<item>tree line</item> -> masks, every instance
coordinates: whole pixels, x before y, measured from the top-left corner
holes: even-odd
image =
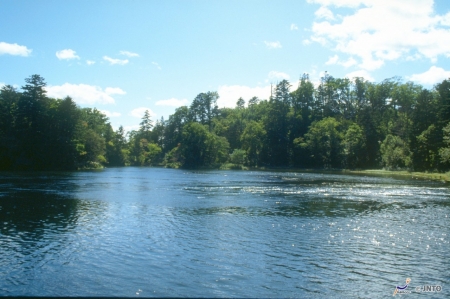
[[[3,86],[0,91],[0,170],[68,170],[109,166],[137,166],[160,165],[177,168],[218,167],[227,163],[233,167],[281,167],[366,169],[370,168],[405,169],[420,171],[446,171],[450,169],[450,79],[437,84],[430,90],[411,82],[404,83],[396,76],[376,84],[357,77],[352,80],[336,78],[326,73],[316,87],[305,73],[297,86],[293,86],[285,79],[275,85],[268,99],[250,98],[247,103],[241,98],[237,99],[235,108],[218,108],[217,101],[219,97],[218,92],[207,92],[198,94],[189,106],[178,107],[166,121],[162,118],[154,122],[147,110],[141,120],[139,129],[126,133],[122,126],[114,132],[106,115],[94,108],[79,108],[69,96],[63,99],[48,98],[45,89],[45,80],[37,74],[25,79],[26,84],[19,91],[10,85]]]

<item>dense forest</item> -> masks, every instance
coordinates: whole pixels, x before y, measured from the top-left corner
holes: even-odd
[[[107,117],[97,109],[81,108],[68,96],[62,100],[46,97],[45,81],[40,75],[33,75],[26,80],[20,91],[9,85],[3,86],[0,91],[0,170],[70,170],[103,167],[101,166],[154,165],[189,168],[229,166],[233,168],[250,167],[346,168],[351,169],[383,168],[390,169],[406,169],[418,171],[448,171],[450,166],[450,79],[443,81],[430,90],[410,82],[403,83],[399,78],[387,79],[379,83],[368,82],[362,78],[341,79],[325,74],[316,88],[306,74],[301,77],[298,86],[292,86],[286,79],[273,86],[270,99],[237,99],[235,108],[218,108],[218,92],[199,93],[193,100],[191,105],[179,107],[167,120],[161,119],[154,122],[147,110],[143,117],[138,130],[125,133],[123,126],[114,132]]]

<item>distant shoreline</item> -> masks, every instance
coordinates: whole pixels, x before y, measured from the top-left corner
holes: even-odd
[[[252,167],[248,168],[243,166],[242,170],[250,171],[254,170],[259,171],[278,171],[301,172],[331,173],[363,175],[390,176],[394,176],[407,177],[417,179],[421,179],[448,182],[450,182],[450,172],[443,173],[431,172],[418,172],[403,170],[396,170],[374,169],[360,170],[338,169],[317,169],[280,167],[281,168],[273,167]],[[232,168],[220,168],[223,170],[235,170],[239,168],[234,167]]]
[[[405,171],[394,171],[379,169],[372,169],[370,170],[343,170],[343,173],[365,174],[372,175],[392,175],[397,176],[408,177],[418,179],[424,179],[435,180],[439,181],[450,182],[450,172],[443,173],[431,172],[433,173],[425,172],[412,172],[404,170]]]
[[[249,167],[227,163],[223,165],[214,167],[186,168],[176,168],[166,167],[162,165],[146,166],[119,166],[90,168],[86,167],[81,169],[71,170],[76,172],[81,171],[99,171],[110,168],[144,167],[192,170],[231,170],[254,171],[274,171],[278,172],[319,173],[361,175],[382,176],[393,176],[416,179],[429,180],[445,182],[450,182],[450,172],[442,173],[434,172],[430,173],[426,172],[416,172],[404,170],[368,169],[364,170],[332,169],[297,168],[285,167]],[[3,172],[27,172],[54,171],[58,172],[62,170],[4,170]],[[63,170],[64,172],[68,170]]]

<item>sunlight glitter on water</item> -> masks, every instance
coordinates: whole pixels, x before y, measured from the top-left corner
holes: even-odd
[[[356,286],[364,286],[364,292],[379,298],[392,295],[392,287],[406,275],[416,273],[414,279],[425,283],[432,277],[434,282],[443,284],[449,280],[450,266],[448,215],[450,211],[450,191],[440,183],[308,173],[293,173],[220,171],[188,172],[166,169],[129,168],[120,170],[109,169],[99,172],[83,172],[62,176],[45,175],[34,181],[31,177],[0,177],[0,184],[9,186],[1,197],[0,254],[0,295],[92,296],[285,297],[359,297],[362,290]]]

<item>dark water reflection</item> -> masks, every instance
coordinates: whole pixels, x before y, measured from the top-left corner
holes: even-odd
[[[406,277],[412,277],[411,286],[442,284],[443,292],[426,296],[440,298],[449,295],[450,262],[449,238],[450,192],[447,185],[438,182],[312,173],[217,171],[199,172],[164,169],[134,168],[118,168],[95,172],[59,173],[0,173],[0,296],[101,296],[274,297],[363,297],[378,298],[391,296],[396,285],[404,284]]]

